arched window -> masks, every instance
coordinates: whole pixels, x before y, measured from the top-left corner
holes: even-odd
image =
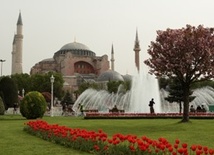
[[[74,65],[74,71],[75,73],[79,73],[90,74],[90,73],[94,74],[95,72],[95,71],[92,65],[88,63],[83,61],[78,61],[80,62],[76,62]]]

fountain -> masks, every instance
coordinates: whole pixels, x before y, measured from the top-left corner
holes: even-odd
[[[123,89],[122,85],[118,88],[118,92],[116,94],[112,93],[112,94],[109,93],[105,90],[99,90],[99,91],[92,89],[88,89],[83,92],[78,98],[75,103],[73,107],[73,109],[76,113],[78,110],[78,106],[80,103],[83,104],[84,109],[88,110],[91,109],[91,110],[96,109],[100,112],[107,112],[111,109],[116,105],[118,109],[124,110],[127,113],[149,113],[149,107],[148,105],[151,98],[154,98],[155,103],[154,108],[156,113],[161,113],[160,98],[158,83],[157,79],[153,76],[149,74],[148,74],[146,66],[142,66],[144,71],[139,73],[136,70],[136,75],[133,77],[131,90],[125,93],[123,93]]]
[[[190,105],[194,105],[192,106],[196,109],[197,106],[205,105],[204,106],[207,112],[208,110],[209,112],[209,105],[213,105],[214,103],[214,89],[211,87],[207,86],[202,88],[194,89],[193,92],[192,96],[193,96],[197,97],[191,102],[190,101]],[[171,103],[167,102],[164,98],[168,96],[169,93],[166,90],[162,89],[160,90],[161,102],[161,106],[162,112],[179,112],[179,107],[178,103]]]
[[[73,111],[77,112],[79,103],[83,104],[85,110],[90,110],[88,109],[95,110],[106,113],[116,105],[118,109],[124,110],[127,113],[149,113],[149,108],[148,104],[151,98],[154,98],[156,103],[154,107],[156,113],[179,113],[179,107],[178,103],[171,103],[167,102],[164,98],[168,96],[169,93],[163,89],[159,90],[157,79],[153,76],[149,74],[145,73],[140,73],[133,77],[131,90],[124,94],[123,88],[122,84],[118,89],[118,91],[115,95],[114,93],[110,94],[106,90],[102,90],[98,91],[93,89],[88,89],[81,94],[78,98],[73,107]],[[214,89],[210,87],[205,87],[194,90],[193,95],[197,97],[190,103],[195,108],[199,105],[204,105],[206,110],[209,111],[209,105],[214,103]]]

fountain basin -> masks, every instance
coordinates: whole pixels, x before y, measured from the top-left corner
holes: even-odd
[[[183,115],[183,113],[157,113],[153,114],[147,113],[120,113],[122,112],[114,113],[107,113],[91,112],[86,112],[84,118],[85,119],[163,119],[167,118],[174,119],[182,119]],[[214,119],[214,112],[202,112],[198,113],[189,113],[189,118],[192,119]]]

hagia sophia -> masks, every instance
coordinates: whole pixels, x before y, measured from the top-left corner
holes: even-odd
[[[114,70],[114,49],[112,44],[111,53],[111,57],[110,62],[107,53],[101,56],[97,56],[95,52],[93,51],[87,46],[81,43],[74,41],[75,42],[64,44],[59,50],[55,52],[52,58],[47,58],[38,62],[31,68],[30,73],[31,75],[39,73],[46,73],[50,71],[60,73],[62,74],[64,81],[64,89],[69,89],[73,91],[77,90],[80,84],[85,81],[95,81],[99,83],[111,81],[118,81],[131,80],[131,75],[125,74],[127,75],[122,75]],[[23,24],[21,15],[21,11],[18,16],[17,27],[17,35],[15,33],[12,48],[12,70],[11,74],[22,73],[22,60],[23,38],[23,32],[22,34]],[[139,72],[139,57],[140,47],[138,37],[138,33],[136,30],[136,35],[134,47],[136,68],[137,68]]]

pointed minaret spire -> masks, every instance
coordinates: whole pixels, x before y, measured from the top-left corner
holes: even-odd
[[[15,35],[16,35],[14,31],[14,36],[13,43],[11,44],[15,45]]]
[[[21,12],[20,10],[18,19],[17,24],[18,25],[23,25],[22,21]]]
[[[141,49],[140,50],[140,46],[138,36],[138,30],[136,30],[136,35],[134,49],[133,49],[135,52],[135,62],[138,72],[139,72],[140,68],[140,64],[139,61],[140,63],[139,57],[140,59],[139,53]]]
[[[135,42],[138,42],[139,44],[138,34],[138,30],[136,30],[136,37]]]
[[[111,56],[111,70],[114,71],[114,60],[115,62],[114,55],[114,50],[113,45],[112,43]]]

